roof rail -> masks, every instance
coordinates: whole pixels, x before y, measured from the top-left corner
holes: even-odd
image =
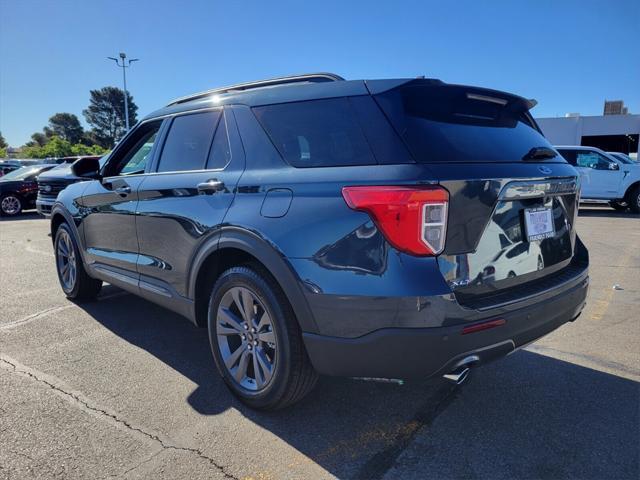
[[[227,93],[233,91],[240,91],[269,86],[279,85],[293,83],[299,83],[306,82],[317,83],[335,81],[344,81],[344,78],[336,74],[323,72],[280,77],[237,84],[229,86],[212,89],[178,98],[165,105],[168,106],[174,105],[191,101],[209,96],[213,94],[218,94]]]

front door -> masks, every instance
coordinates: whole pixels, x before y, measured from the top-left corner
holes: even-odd
[[[623,177],[623,173],[620,169],[619,164],[614,161],[597,152],[584,150],[586,151],[578,151],[576,157],[576,167],[580,171],[582,178],[582,194],[583,198],[587,198],[598,199],[596,198],[609,199],[618,198],[620,185]]]
[[[205,237],[217,231],[234,197],[236,184],[244,168],[244,153],[240,142],[232,113],[217,109],[207,111],[180,115],[173,118],[168,125],[161,152],[154,161],[152,170],[140,187],[137,211],[137,234],[139,246],[138,268],[141,288],[166,296],[186,296],[189,269],[194,253]]]
[[[81,227],[86,249],[86,257],[90,266],[100,269],[106,268],[112,271],[122,270],[125,275],[137,276],[136,269],[138,249],[135,214],[138,201],[138,189],[144,179],[145,168],[155,150],[155,143],[162,120],[140,125],[119,144],[111,155],[103,170],[104,178],[99,181],[92,181],[85,191],[80,201],[84,217],[81,223]]]

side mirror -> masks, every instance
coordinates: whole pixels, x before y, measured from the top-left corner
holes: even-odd
[[[84,157],[77,160],[72,164],[71,169],[73,174],[78,177],[98,179],[100,176],[100,167],[99,160],[95,158],[88,157]]]
[[[618,164],[613,162],[610,162],[608,167],[610,171],[611,170],[619,170],[620,168]]]

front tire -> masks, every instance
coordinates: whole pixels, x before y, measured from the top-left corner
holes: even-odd
[[[22,211],[23,207],[22,200],[18,195],[11,193],[3,195],[0,199],[0,215],[10,217],[19,215]]]
[[[63,223],[56,232],[54,243],[54,249],[56,261],[56,265],[59,281],[65,295],[69,298],[75,300],[86,300],[95,298],[98,294],[102,286],[102,281],[91,278],[86,272],[80,254],[76,241],[68,225]]]
[[[637,214],[640,213],[640,185],[638,185],[630,192],[628,200],[628,205],[632,212]]]
[[[208,325],[210,344],[217,369],[231,391],[244,403],[253,408],[264,410],[273,410],[283,408],[298,402],[314,387],[318,377],[310,362],[304,346],[300,329],[291,307],[279,286],[269,274],[251,266],[239,266],[225,271],[216,282],[211,293],[208,312]]]

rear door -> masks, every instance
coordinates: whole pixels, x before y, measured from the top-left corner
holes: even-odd
[[[232,112],[221,109],[215,109],[194,113],[179,115],[171,119],[160,151],[151,173],[139,187],[139,203],[137,209],[137,235],[139,246],[138,270],[141,276],[140,287],[167,296],[186,296],[186,283],[192,258],[200,243],[219,228],[235,195],[235,187],[244,168],[244,153],[241,146]]]
[[[135,215],[138,202],[138,188],[145,178],[145,172],[155,151],[158,135],[162,121],[142,123],[124,139],[122,144],[118,145],[104,168],[104,178],[100,181],[92,181],[85,191],[80,203],[85,215],[81,225],[84,236],[88,261],[100,269],[123,269],[124,273],[135,278],[138,250]]]

